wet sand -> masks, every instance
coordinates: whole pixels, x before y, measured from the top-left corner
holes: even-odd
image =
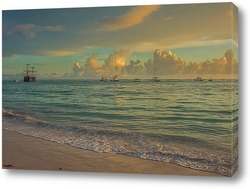
[[[73,147],[69,145],[56,143],[16,133],[3,130],[2,167],[4,169],[16,169],[39,170],[53,170],[72,171],[95,172],[128,173],[151,174],[160,174],[183,175],[215,176],[221,176],[221,175],[214,173],[190,169],[170,163],[166,163],[132,157],[124,155],[101,153],[95,152]]]

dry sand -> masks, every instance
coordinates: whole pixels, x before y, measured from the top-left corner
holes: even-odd
[[[100,153],[89,151],[63,144],[59,144],[52,142],[16,133],[3,130],[2,168],[7,169],[17,169],[40,170],[56,170],[73,171],[96,172],[128,173],[157,174],[187,175],[214,176],[221,176],[221,175],[213,173],[195,170],[189,168],[185,168],[171,163],[166,163],[149,160],[144,160],[139,158],[131,157],[125,155]]]

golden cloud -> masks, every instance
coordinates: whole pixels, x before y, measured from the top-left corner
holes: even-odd
[[[44,51],[40,52],[40,55],[45,56],[67,56],[72,55],[78,53],[74,51],[70,51],[64,50],[55,51],[51,50],[53,51]]]
[[[143,22],[145,19],[147,17],[153,12],[157,10],[161,6],[153,5],[151,6],[144,6],[134,7],[127,13],[123,15],[118,17],[105,19],[105,20],[102,26],[102,30],[107,31],[112,31],[125,29],[139,24]]]

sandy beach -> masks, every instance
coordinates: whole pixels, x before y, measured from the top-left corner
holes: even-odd
[[[128,173],[153,174],[191,175],[210,176],[220,176],[219,174],[195,170],[183,167],[170,163],[166,163],[131,157],[125,155],[100,153],[89,151],[63,144],[59,144],[52,142],[16,133],[3,130],[2,169],[17,169],[40,170],[54,170],[73,171],[96,172]]]

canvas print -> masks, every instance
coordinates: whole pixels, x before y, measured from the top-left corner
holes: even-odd
[[[2,26],[2,123],[3,140],[2,169],[20,169],[120,173],[158,174],[212,176],[232,176],[238,169],[238,19],[237,7],[231,3],[204,3],[202,4],[153,5],[107,7],[21,10],[4,10]]]

